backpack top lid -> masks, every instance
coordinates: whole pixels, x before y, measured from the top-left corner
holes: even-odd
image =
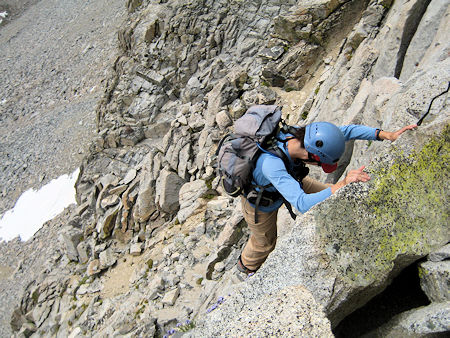
[[[305,149],[309,152],[318,156],[323,164],[335,165],[345,150],[345,138],[341,130],[334,124],[327,122],[316,122],[306,126],[306,129],[304,141]]]
[[[262,142],[266,136],[271,135],[277,128],[281,119],[281,107],[274,105],[256,105],[249,108],[245,114],[240,119],[236,120],[234,125],[235,133],[240,136],[255,138]]]

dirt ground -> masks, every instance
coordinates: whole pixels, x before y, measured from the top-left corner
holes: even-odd
[[[118,53],[117,40],[117,31],[126,16],[126,11],[123,0],[98,0],[94,1],[76,0],[57,1],[53,0],[0,0],[0,12],[8,12],[0,27],[0,68],[5,71],[0,72],[0,215],[12,207],[22,193],[31,188],[36,189],[61,175],[71,173],[79,166],[88,146],[95,136],[95,109],[103,93],[103,82]]]

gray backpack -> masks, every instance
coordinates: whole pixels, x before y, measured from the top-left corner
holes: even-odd
[[[240,195],[247,196],[251,189],[252,174],[255,167],[256,161],[263,149],[268,149],[272,144],[276,136],[280,129],[281,113],[281,107],[274,105],[257,105],[249,108],[245,114],[235,122],[234,126],[235,132],[224,137],[219,144],[217,152],[217,170],[220,177],[223,188],[230,196],[236,197]]]
[[[245,114],[234,123],[235,133],[226,135],[220,142],[216,152],[217,158],[217,171],[224,189],[230,196],[235,197],[242,195],[255,206],[255,223],[258,223],[258,206],[263,205],[267,206],[278,199],[282,199],[293,219],[297,218],[287,200],[277,191],[271,192],[266,190],[271,184],[264,186],[256,185],[252,183],[254,169],[259,155],[263,152],[270,153],[282,160],[288,172],[301,184],[302,179],[308,174],[309,170],[302,161],[295,169],[290,165],[288,157],[277,145],[277,141],[287,142],[277,138],[279,132],[293,134],[295,128],[287,125],[281,120],[281,107],[274,105],[257,105],[249,108]]]

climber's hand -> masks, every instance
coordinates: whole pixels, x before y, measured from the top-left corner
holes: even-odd
[[[416,124],[412,124],[414,125],[409,125],[402,128],[394,132],[380,131],[379,136],[380,139],[385,140],[390,140],[391,142],[396,141],[401,134],[408,130],[412,130],[418,127],[417,126]]]
[[[362,166],[358,169],[354,170],[350,170],[344,180],[341,181],[331,186],[332,193],[333,193],[340,188],[350,183],[355,182],[366,182],[370,180],[370,176],[365,172],[364,173],[365,166]]]
[[[353,182],[366,182],[370,180],[370,179],[369,175],[365,172],[363,171],[365,168],[365,166],[362,166],[358,169],[349,171],[347,175],[344,180],[345,184],[346,185]]]

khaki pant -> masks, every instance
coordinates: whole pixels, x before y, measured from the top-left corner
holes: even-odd
[[[257,270],[263,263],[271,252],[275,248],[277,237],[277,218],[278,210],[271,212],[266,212],[258,211],[258,223],[255,223],[255,208],[252,207],[245,198],[241,199],[243,215],[250,229],[250,236],[248,241],[242,252],[241,257],[243,263],[249,270]],[[312,193],[322,191],[330,186],[322,183],[321,183],[311,178],[307,177],[303,181],[303,188],[306,193]]]

